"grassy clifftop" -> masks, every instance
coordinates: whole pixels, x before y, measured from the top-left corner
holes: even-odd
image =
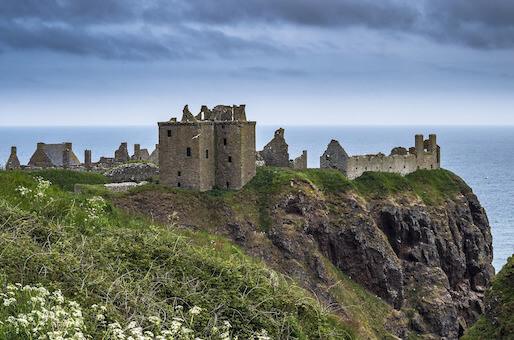
[[[264,337],[327,338],[345,338],[356,334],[351,326],[322,306],[308,293],[224,239],[199,232],[176,231],[171,220],[169,225],[157,225],[139,217],[121,213],[102,197],[72,194],[40,178],[36,179],[28,173],[1,171],[0,176],[0,284],[42,285],[50,290],[60,289],[65,297],[77,301],[81,307],[86,321],[84,331],[94,337],[106,336],[109,324],[119,323],[124,327],[133,321],[156,334],[164,330],[173,330],[177,321],[188,328],[183,338],[221,338],[221,329],[241,338]],[[7,336],[14,334],[13,324],[1,319],[0,334]],[[95,305],[106,306],[105,321],[99,322]],[[7,317],[14,305],[0,304],[0,317]],[[158,324],[148,322],[150,317],[157,317],[163,321]]]
[[[250,339],[265,334],[278,338],[286,335],[299,338],[388,338],[392,328],[405,329],[405,316],[346,276],[319,252],[302,249],[310,255],[302,261],[288,259],[287,251],[279,255],[266,234],[271,231],[277,216],[272,212],[285,198],[305,196],[310,202],[323,201],[340,216],[346,216],[339,204],[346,197],[355,197],[357,202],[400,196],[428,206],[439,205],[459,194],[472,192],[458,177],[446,170],[418,171],[405,177],[395,174],[367,173],[352,182],[335,170],[301,170],[260,167],[254,179],[240,191],[214,190],[204,193],[160,186],[152,184],[133,189],[126,193],[111,193],[99,185],[107,181],[102,175],[75,173],[71,171],[44,171],[35,173],[0,172],[0,241],[0,260],[0,268],[4,268],[8,283],[41,284],[49,288],[61,289],[66,297],[78,301],[83,308],[91,332],[96,335],[103,334],[104,328],[95,326],[95,311],[91,306],[101,304],[107,306],[107,321],[128,325],[132,320],[157,334],[158,330],[147,319],[151,316],[158,316],[164,321],[159,327],[166,329],[172,326],[173,318],[181,318],[196,335],[207,338],[218,338],[212,332],[223,327],[225,320],[231,324],[230,334]],[[293,263],[307,275],[305,282],[321,282],[313,294],[297,286],[294,282],[278,273]],[[225,239],[212,235],[224,232],[220,228],[225,225],[247,228],[245,251]],[[279,218],[290,219],[291,242],[299,242],[294,233],[304,228],[303,221],[294,210]],[[176,224],[201,227],[199,232],[175,229]],[[200,307],[202,314],[189,323],[190,312],[195,307]],[[342,307],[332,308],[323,295],[328,293]],[[82,184],[85,193],[77,196],[71,192],[75,184]],[[140,213],[136,215],[121,212],[115,206]],[[246,254],[266,259],[267,265]],[[287,242],[288,236],[284,236],[275,242]],[[303,256],[301,247],[295,255]]]

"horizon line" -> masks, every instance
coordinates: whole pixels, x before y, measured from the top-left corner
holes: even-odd
[[[437,127],[514,127],[514,123],[510,124],[431,124],[426,124],[422,123],[418,124],[329,124],[326,125],[322,124],[283,124],[279,123],[275,124],[268,124],[259,124],[258,126],[272,127],[277,126],[300,127],[418,127],[422,126]],[[126,128],[135,127],[156,127],[156,124],[107,124],[101,125],[95,124],[89,125],[79,124],[75,125],[69,124],[60,124],[52,125],[44,124],[42,125],[2,125],[0,128],[58,128],[103,128],[122,127]]]

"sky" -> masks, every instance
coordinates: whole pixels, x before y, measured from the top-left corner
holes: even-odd
[[[247,118],[271,125],[514,125],[514,1],[497,0],[170,0],[1,0],[0,5],[0,126],[19,125],[150,125],[180,116],[186,103],[194,114],[202,105],[247,104]]]

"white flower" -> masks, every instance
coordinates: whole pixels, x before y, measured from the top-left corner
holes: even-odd
[[[7,307],[11,306],[10,305],[15,303],[16,301],[16,299],[14,298],[9,298],[7,300],[6,298],[3,302],[3,305]]]
[[[203,309],[197,306],[194,306],[193,308],[189,310],[189,313],[193,315],[199,315],[202,310]]]
[[[96,318],[98,321],[102,321],[105,320],[105,316],[102,314],[98,314],[96,317]]]

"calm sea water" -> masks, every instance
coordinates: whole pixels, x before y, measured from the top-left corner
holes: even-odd
[[[354,127],[340,126],[314,127],[284,126],[291,158],[299,156],[302,150],[308,150],[309,167],[318,167],[320,157],[331,139],[337,139],[350,155],[382,152],[387,154],[395,146],[414,146],[414,134],[419,133],[425,134],[436,133],[441,150],[442,167],[451,170],[463,178],[473,189],[488,213],[493,235],[494,257],[494,265],[497,271],[505,264],[508,257],[514,253],[514,127]],[[17,146],[19,158],[23,165],[27,163],[35,149],[37,142],[56,143],[66,141],[73,142],[73,148],[79,159],[83,160],[83,150],[87,148],[92,150],[94,162],[101,156],[113,157],[115,151],[121,142],[128,142],[130,149],[135,142],[152,152],[158,139],[156,125],[142,127],[64,127],[0,128],[0,164],[4,164],[8,159],[11,145]],[[257,126],[257,146],[260,150],[273,136],[273,132],[279,126]]]

